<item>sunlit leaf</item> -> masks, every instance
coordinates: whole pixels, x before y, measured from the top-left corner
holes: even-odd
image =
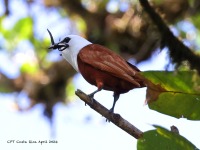
[[[39,69],[37,64],[28,62],[29,63],[25,63],[21,66],[20,71],[23,73],[27,73],[32,74],[37,72],[38,70]]]
[[[73,101],[75,98],[75,91],[74,93],[75,89],[75,88],[72,78],[68,80],[66,88],[67,98],[67,103],[69,101]]]
[[[196,26],[198,28],[200,25],[200,15],[199,14],[197,15],[191,16],[191,20],[194,26]]]
[[[36,39],[38,38],[33,37],[31,40],[31,42],[33,45],[36,52],[37,58],[40,60],[42,60],[42,63],[45,63],[45,59],[43,58],[45,58],[49,51],[48,52],[48,48],[50,45],[50,39],[48,38],[46,38],[42,40]]]
[[[178,134],[167,130],[163,128],[158,126],[153,126],[157,128],[155,130],[151,130],[144,133],[142,138],[139,139],[137,143],[137,150],[195,150],[199,149],[197,148],[189,141],[185,138]]]
[[[147,71],[149,72],[144,72],[143,75],[149,80],[148,85],[146,98],[149,108],[157,111],[174,117],[179,118],[183,117],[192,120],[200,120],[200,80],[198,76],[195,72],[189,71],[179,72],[173,73],[175,72],[155,71]]]
[[[33,23],[32,18],[28,17],[24,18],[23,18],[19,20],[16,23],[13,27],[14,28],[9,29],[5,29],[2,25],[1,28],[1,33],[3,34],[4,38],[6,38],[8,40],[14,40],[16,37],[18,41],[25,39],[29,39],[32,35],[32,33]]]
[[[11,29],[8,29],[2,25],[0,25],[0,31],[4,39],[6,40],[5,49],[10,50],[12,50],[16,48],[18,43],[23,40],[30,40],[33,35],[33,22],[31,17],[27,17],[25,18],[19,19],[14,25]],[[1,19],[0,21],[2,21]]]
[[[28,17],[24,18],[23,18],[18,21],[14,26],[13,28],[13,32],[15,32],[18,36],[19,40],[26,39],[28,39],[32,36],[33,24],[32,18]]]
[[[5,18],[5,16],[0,16],[0,34],[3,30],[3,24],[2,23]]]
[[[83,33],[85,33],[87,29],[87,26],[85,21],[80,17],[77,16],[74,18],[76,22],[76,25],[77,29]]]

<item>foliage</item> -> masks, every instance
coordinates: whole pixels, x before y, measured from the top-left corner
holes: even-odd
[[[143,72],[143,74],[150,82],[148,85],[147,91],[147,95],[146,100],[148,104],[149,108],[168,115],[178,118],[186,118],[190,120],[200,120],[200,90],[199,92],[200,85],[200,81],[198,75],[198,74],[193,71],[172,72],[152,71],[146,71],[148,72]]]
[[[25,40],[30,40],[33,35],[32,30],[33,32],[33,21],[31,17],[24,17],[26,18],[22,18],[17,21],[12,28],[8,29],[7,29],[1,24],[0,31],[2,35],[6,40],[6,44],[7,43],[5,48],[8,50],[12,50],[16,48],[16,46],[20,41]],[[3,19],[3,17],[1,21],[2,23]]]
[[[155,126],[155,125],[153,126],[157,129],[145,132],[142,138],[138,140],[137,145],[137,149],[140,150],[162,150],[181,150],[185,149],[186,150],[193,150],[197,149],[193,144],[183,137],[177,133],[170,131],[159,126]]]
[[[69,33],[75,31],[89,39],[91,42],[104,45],[114,50],[126,59],[131,58],[137,63],[148,60],[154,53],[157,49],[168,48],[172,63],[177,66],[177,70],[172,72],[160,71],[151,71],[143,72],[148,87],[147,92],[147,100],[149,108],[176,118],[184,117],[190,120],[200,120],[200,82],[199,75],[195,72],[200,72],[199,65],[199,58],[200,32],[199,28],[200,24],[199,18],[200,0],[151,0],[151,7],[142,9],[140,5],[138,5],[139,1],[132,1],[128,0],[120,1],[102,0],[104,1],[78,0],[58,0],[54,1],[50,0],[43,0],[42,7],[48,12],[51,10],[56,11],[60,18],[65,18],[65,21],[71,23]],[[0,72],[0,92],[7,92],[6,93],[26,91],[31,101],[31,109],[35,104],[44,103],[46,107],[44,111],[46,115],[51,119],[53,115],[53,106],[58,102],[69,103],[74,89],[71,79],[76,72],[63,60],[53,62],[49,61],[47,48],[51,41],[45,37],[39,38],[36,32],[37,17],[31,8],[36,3],[33,1],[24,1],[29,13],[15,21],[11,27],[7,27],[5,22],[14,12],[10,13],[9,6],[10,0],[5,3],[5,13],[0,16],[0,50],[6,52],[11,61],[15,63],[14,59],[21,49],[28,51],[20,46],[21,43],[29,43],[32,51],[31,59],[25,55],[20,61],[19,70],[20,74],[17,78],[12,79],[2,72]],[[160,127],[156,126],[157,130],[148,131],[144,133],[144,138],[138,141],[138,149],[147,149],[151,146],[155,146],[159,142],[168,147],[170,143],[178,149],[181,147],[180,142],[193,148],[195,147],[182,137]],[[174,31],[174,35],[168,28],[170,24]],[[187,48],[182,41],[189,43]],[[147,2],[146,0],[140,0],[141,4]],[[179,24],[187,22],[185,26]],[[52,20],[49,16],[46,20]],[[153,12],[150,8],[153,7]],[[158,146],[158,149],[163,149]],[[190,70],[197,69],[194,71]]]

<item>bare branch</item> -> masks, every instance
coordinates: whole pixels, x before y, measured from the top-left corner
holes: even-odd
[[[79,90],[78,90],[75,92],[77,96],[87,104],[94,110],[106,118],[111,122],[126,132],[132,136],[137,139],[141,138],[143,134],[143,132],[141,131],[126,120],[119,115],[120,114],[110,113],[109,110],[95,100],[92,101],[86,94]]]

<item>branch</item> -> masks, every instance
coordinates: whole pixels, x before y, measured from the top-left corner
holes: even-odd
[[[126,120],[119,115],[120,114],[110,113],[109,110],[95,100],[94,99],[92,103],[92,100],[86,94],[79,90],[78,90],[75,92],[77,96],[87,104],[94,110],[103,116],[108,120],[126,132],[132,136],[137,139],[141,138],[143,134],[143,132],[138,129]]]
[[[9,5],[9,0],[4,0],[5,11],[4,15],[9,15],[10,14]]]
[[[187,61],[190,63],[190,67],[193,69],[197,69],[200,75],[200,56],[195,54],[191,49],[186,46],[180,41],[176,38],[165,23],[162,19],[154,10],[149,4],[147,0],[139,0],[142,6],[152,20],[155,24],[160,32],[160,33],[162,37],[161,47],[162,49],[165,45],[166,46],[169,48],[171,59],[172,57],[172,61],[178,65],[180,65],[183,61]]]

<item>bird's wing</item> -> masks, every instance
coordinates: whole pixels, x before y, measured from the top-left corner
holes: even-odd
[[[126,81],[130,82],[139,87],[140,87],[140,84],[135,80],[134,79],[135,74],[139,71],[139,69],[135,69],[132,67],[130,67],[128,63],[122,58],[117,54],[111,51],[107,48],[97,44],[90,44],[82,49],[79,53],[78,55],[81,60],[82,61],[96,68],[109,73],[112,75],[122,79]]]

